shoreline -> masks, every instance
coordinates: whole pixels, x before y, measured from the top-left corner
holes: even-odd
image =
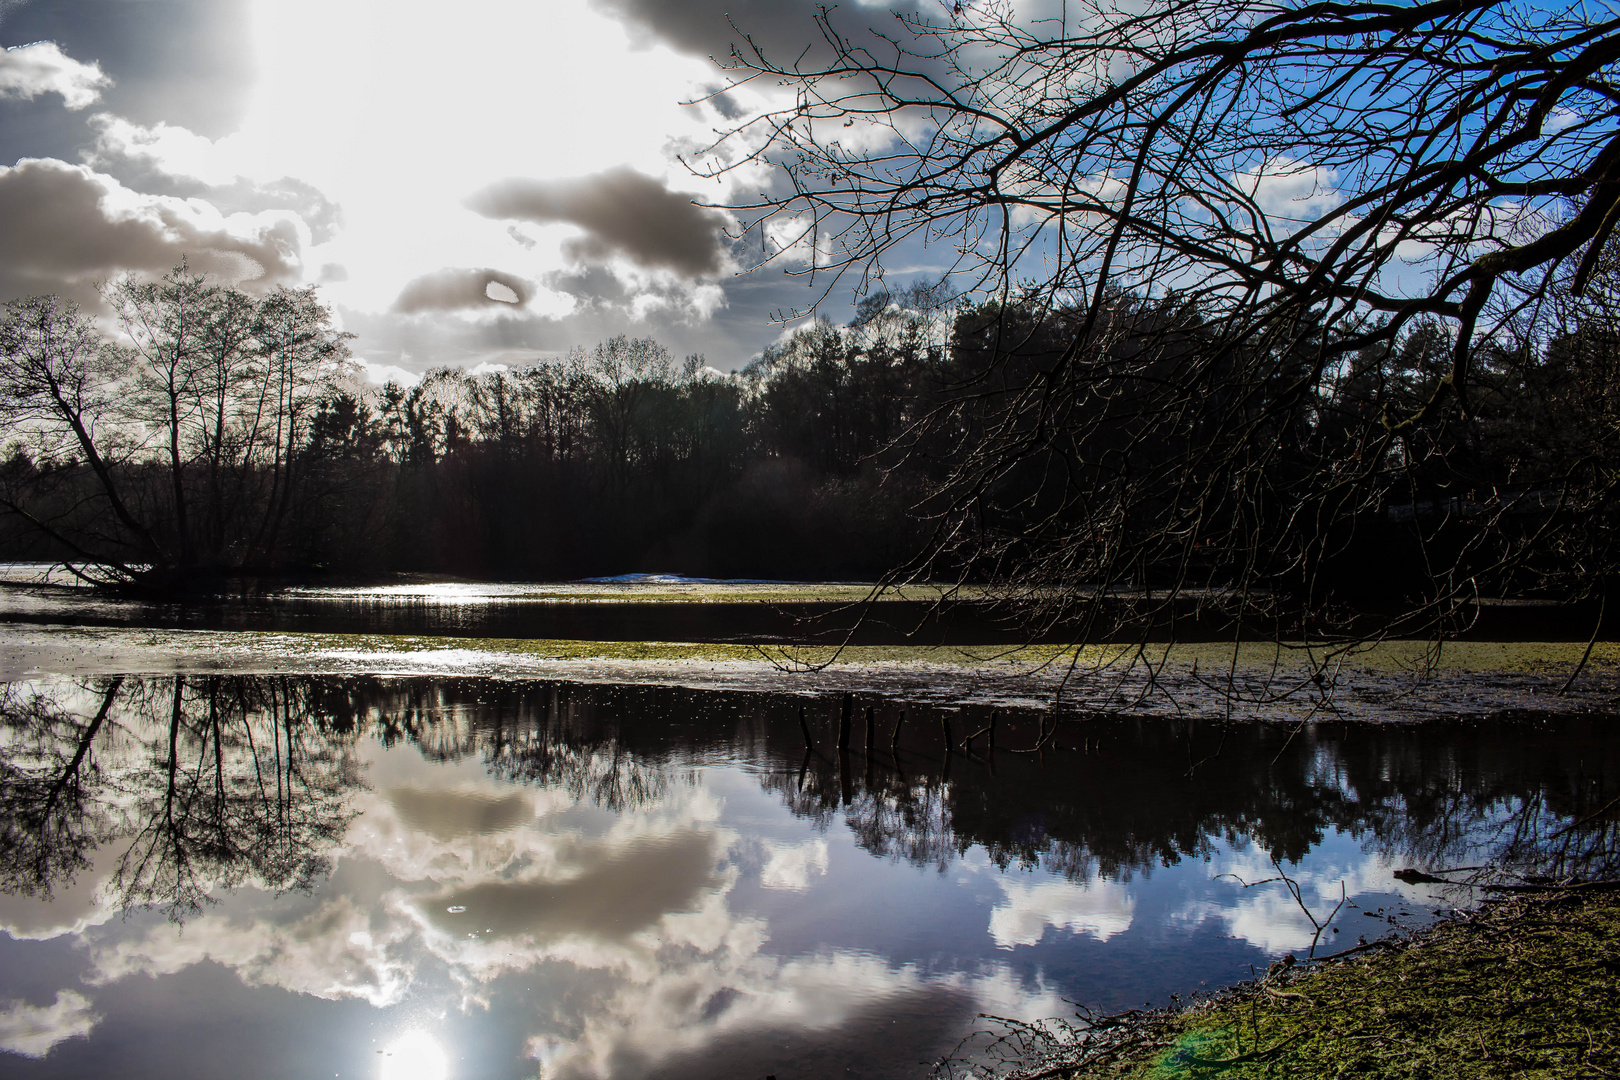
[[[1274,963],[1265,975],[1176,1007],[1091,1020],[1090,1025],[1028,1030],[1024,1038],[1048,1044],[997,1072],[1005,1080],[1144,1080],[1164,1078],[1287,1076],[1304,1080],[1359,1076],[1453,1078],[1489,1076],[1612,1076],[1620,1065],[1620,882],[1597,882],[1489,900],[1472,911],[1457,912],[1406,938],[1382,939],[1323,960]]]
[[[815,694],[858,689],[926,702],[1048,708],[1056,701],[1067,712],[1196,717],[1294,723],[1311,720],[1389,723],[1521,713],[1553,714],[1611,712],[1620,693],[1620,645],[1598,643],[1578,680],[1563,692],[1586,646],[1567,642],[1448,642],[1436,656],[1424,642],[1388,642],[1326,657],[1321,651],[1252,644],[1239,647],[1209,643],[1151,647],[1119,645],[1064,649],[1052,646],[853,646],[846,648],[667,642],[633,642],[109,627],[0,622],[0,681],[121,674],[276,674],[480,677],[600,683],[629,682],[711,689]]]

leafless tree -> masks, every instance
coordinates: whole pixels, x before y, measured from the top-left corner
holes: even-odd
[[[87,560],[102,561],[113,576],[130,577],[129,563],[147,561],[156,554],[157,541],[131,505],[119,475],[133,454],[131,441],[112,419],[118,403],[119,363],[96,330],[92,320],[71,303],[50,295],[11,302],[0,314],[0,420],[4,420],[15,461],[18,442],[25,442],[33,453],[25,468],[9,466],[0,489],[0,507]],[[81,506],[39,505],[38,464],[66,471],[79,464],[92,477],[84,501],[104,503],[117,536],[79,536],[74,521]]]
[[[310,289],[277,288],[258,298],[208,281],[182,264],[157,281],[126,275],[102,289],[116,332],[103,333],[88,315],[54,296],[15,300],[0,308],[0,413],[9,460],[0,478],[0,507],[76,557],[69,561],[82,576],[104,583],[156,582],[269,565],[300,479],[298,453],[308,441],[310,417],[345,373],[349,336],[333,329],[329,312]]]
[[[928,550],[900,573],[941,570],[999,577],[1037,630],[1065,623],[1094,638],[1170,618],[1193,596],[1293,636],[1316,628],[1362,636],[1372,623],[1323,620],[1350,596],[1343,560],[1357,557],[1361,578],[1415,571],[1378,604],[1377,628],[1453,630],[1481,591],[1544,590],[1590,596],[1612,575],[1613,438],[1561,456],[1506,453],[1544,367],[1558,361],[1548,307],[1609,304],[1605,249],[1620,212],[1620,12],[1603,3],[1562,8],[1494,0],[1310,3],[1293,0],[1185,0],[1148,6],[1104,0],[1016,6],[991,0],[851,38],[840,12],[823,12],[814,68],[744,45],[731,54],[733,79],[780,103],[736,124],[692,167],[711,173],[770,166],[775,178],[758,199],[733,205],[774,261],[822,285],[875,289],[899,262],[931,261],[971,303],[958,318],[955,380],[912,440],[951,465],[928,507],[938,525]]]

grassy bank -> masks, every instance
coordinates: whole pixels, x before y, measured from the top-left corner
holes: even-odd
[[[1318,965],[1274,966],[1272,974],[1206,1002],[1177,1011],[1135,1016],[1099,1026],[1088,1043],[1021,1071],[1021,1075],[1082,1080],[1216,1077],[1231,1080],[1250,1077],[1345,1078],[1611,1077],[1620,1075],[1620,888],[1600,887],[1513,898],[1437,926],[1409,940]]]

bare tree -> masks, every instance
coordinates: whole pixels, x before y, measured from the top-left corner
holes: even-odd
[[[121,475],[135,448],[118,423],[120,361],[97,333],[92,320],[71,303],[50,295],[7,303],[0,317],[0,414],[15,453],[20,442],[29,452],[28,469],[8,468],[0,492],[0,507],[87,561],[100,564],[115,580],[132,577],[131,565],[154,558],[159,546],[146,522],[138,518]],[[79,472],[89,473],[84,492],[55,498]],[[87,513],[91,521],[108,520],[106,526],[83,526]]]
[[[130,273],[103,290],[103,297],[121,325],[126,343],[121,350],[127,369],[122,397],[129,410],[128,420],[161,434],[160,453],[166,461],[175,553],[180,563],[188,566],[197,560],[186,480],[186,465],[198,448],[188,445],[190,430],[206,424],[209,416],[200,407],[211,358],[215,367],[230,370],[241,354],[209,357],[206,344],[210,311],[221,291],[208,285],[203,275],[192,274],[183,262],[159,281],[142,281]]]
[[[0,761],[0,891],[49,899],[56,887],[70,884],[75,876],[90,865],[90,855],[111,835],[113,815],[104,806],[126,793],[107,783],[93,763],[91,751],[107,720],[124,678],[118,676],[99,687],[100,703],[88,718],[37,689],[10,683],[0,690],[0,727],[6,734],[6,749]]]
[[[299,289],[277,288],[259,302],[252,330],[257,349],[256,385],[240,406],[244,464],[268,482],[268,490],[262,494],[254,529],[245,539],[244,560],[251,563],[267,563],[291,504],[298,479],[296,452],[308,435],[309,420],[318,402],[343,373],[350,354],[347,342],[354,336],[334,330],[330,311],[318,301],[314,286]]]
[[[1578,596],[1596,590],[1615,570],[1608,541],[1614,450],[1600,444],[1569,460],[1532,462],[1502,452],[1500,416],[1525,402],[1532,369],[1557,361],[1543,311],[1556,292],[1578,306],[1610,288],[1599,271],[1620,209],[1620,14],[1604,4],[1558,9],[1493,0],[1400,3],[1195,0],[1145,5],[1088,0],[1043,6],[1039,17],[1008,4],[956,5],[938,20],[904,17],[888,32],[847,38],[824,11],[818,24],[832,60],[809,70],[748,47],[732,52],[733,75],[792,100],[740,122],[695,167],[712,173],[769,164],[777,180],[759,199],[736,206],[775,260],[822,283],[871,290],[922,245],[972,303],[958,323],[955,383],[913,438],[953,463],[929,507],[938,525],[930,549],[902,573],[932,569],[1001,576],[1039,629],[1065,621],[1092,637],[1174,614],[1169,604],[1193,594],[1285,633],[1308,632],[1349,592],[1343,560],[1360,559],[1359,577],[1395,577],[1377,626],[1453,628],[1482,590],[1551,589]],[[1527,558],[1581,534],[1580,558],[1531,566]]]
[[[621,334],[599,344],[588,353],[577,347],[570,355],[570,363],[578,366],[594,380],[596,390],[590,396],[591,412],[601,442],[611,491],[618,492],[624,489],[636,464],[636,436],[647,398],[656,388],[669,385],[673,377],[672,361],[668,350],[651,338],[631,339]]]
[[[104,335],[84,312],[52,296],[12,301],[0,309],[0,413],[11,458],[0,478],[0,508],[49,538],[82,576],[106,583],[178,584],[199,574],[261,569],[276,562],[281,529],[300,491],[299,455],[309,443],[310,417],[345,373],[349,335],[338,332],[312,290],[278,288],[259,298],[211,282],[181,265],[156,282],[125,275],[102,290],[119,333]]]

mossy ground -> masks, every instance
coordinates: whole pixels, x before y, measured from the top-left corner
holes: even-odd
[[[1620,1076],[1620,889],[1595,887],[1490,904],[1477,914],[1444,922],[1406,943],[1307,969],[1303,965],[1275,974],[1202,1005],[1140,1017],[1103,1033],[1084,1054],[1072,1051],[1023,1074],[1098,1080],[1289,1077],[1301,1080],[1366,1077],[1442,1080],[1490,1077],[1579,1078]]]

